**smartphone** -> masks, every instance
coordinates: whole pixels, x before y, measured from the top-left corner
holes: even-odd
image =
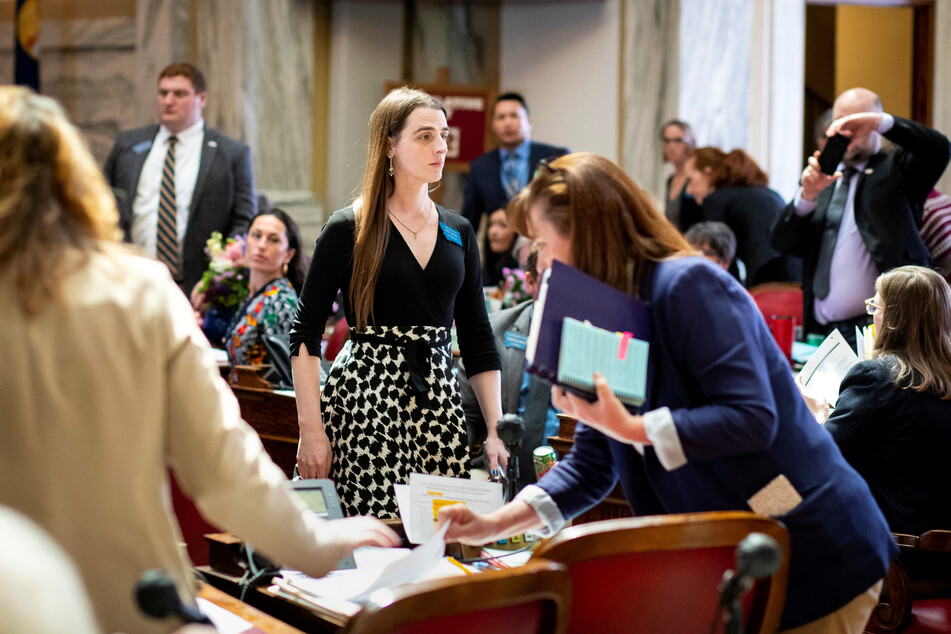
[[[818,159],[820,170],[824,173],[830,175],[834,174],[838,165],[841,161],[851,141],[847,136],[838,133],[826,140],[826,144]]]

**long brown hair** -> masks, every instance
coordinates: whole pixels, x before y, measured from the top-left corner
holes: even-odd
[[[370,137],[365,171],[362,183],[360,196],[354,201],[355,227],[353,258],[353,270],[349,291],[358,330],[364,329],[373,318],[373,299],[382,261],[390,236],[390,224],[387,220],[386,203],[393,191],[393,179],[388,174],[387,154],[393,142],[397,140],[412,112],[419,107],[444,110],[439,100],[422,91],[405,87],[392,90],[377,106],[370,117]]]
[[[901,387],[934,394],[945,400],[951,399],[951,288],[942,276],[933,270],[918,266],[901,266],[881,275],[876,282],[876,289],[884,305],[881,331],[876,333],[874,355],[893,355],[899,362],[894,378],[895,384]]]
[[[768,186],[768,176],[746,152],[740,149],[735,149],[727,154],[717,147],[707,146],[695,150],[692,156],[696,169],[703,171],[710,168],[711,184],[716,190],[722,187],[751,186]]]
[[[116,241],[120,235],[117,227],[118,215],[114,198],[101,172],[76,128],[70,124],[60,106],[50,98],[38,96],[25,87],[0,87],[0,269],[13,276],[20,308],[28,316],[36,315],[49,300],[61,298],[63,278],[76,268],[76,262],[66,256],[70,250],[81,254],[80,267],[85,263],[90,252],[99,250],[98,240]]]
[[[688,255],[693,250],[680,233],[653,205],[649,195],[622,170],[608,159],[589,153],[573,153],[541,165],[535,178],[527,188],[527,194],[518,197],[507,209],[511,221],[520,234],[534,235],[530,225],[529,209],[539,203],[543,205],[545,218],[552,223],[559,234],[571,238],[571,261],[576,268],[625,292],[636,294],[646,262],[657,262],[673,255]]]

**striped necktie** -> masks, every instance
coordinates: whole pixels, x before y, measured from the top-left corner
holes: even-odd
[[[520,189],[518,169],[518,157],[514,152],[510,152],[505,159],[503,173],[503,187],[507,196],[510,199],[516,196]]]
[[[163,166],[160,190],[157,230],[156,251],[158,259],[167,265],[173,277],[179,280],[179,249],[177,233],[177,211],[175,189],[175,145],[178,139],[172,135],[168,140],[169,146]]]

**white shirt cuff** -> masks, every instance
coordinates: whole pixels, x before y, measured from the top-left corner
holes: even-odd
[[[796,193],[793,203],[794,209],[797,216],[805,216],[814,211],[817,206],[817,201],[808,201],[802,198],[802,191],[800,187]]]
[[[881,121],[877,131],[881,134],[884,134],[891,130],[894,125],[894,119],[893,115],[887,113],[883,113]]]
[[[680,442],[675,424],[669,408],[663,407],[643,414],[645,432],[653,447],[660,463],[668,472],[687,464],[687,460]]]
[[[523,501],[533,508],[543,523],[543,528],[530,531],[542,537],[549,537],[555,534],[566,524],[566,520],[554,501],[546,491],[535,485],[528,485],[516,495],[515,500]]]

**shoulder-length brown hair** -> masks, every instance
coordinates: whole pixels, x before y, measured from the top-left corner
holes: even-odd
[[[37,314],[47,302],[61,297],[63,279],[77,265],[66,253],[71,250],[81,253],[83,265],[90,252],[99,250],[98,240],[118,240],[118,215],[114,198],[101,172],[76,128],[70,124],[60,106],[50,98],[38,96],[25,87],[0,87],[0,269],[12,275],[20,308],[28,317]]]
[[[529,210],[537,204],[542,204],[544,217],[552,223],[559,234],[571,239],[572,266],[625,292],[636,294],[646,262],[657,262],[673,255],[689,255],[692,249],[677,229],[654,207],[648,194],[642,189],[622,170],[608,159],[589,153],[573,153],[541,165],[535,178],[521,195],[516,197],[506,210],[519,234],[534,235],[530,225]]]
[[[768,186],[768,176],[759,166],[754,159],[741,149],[735,149],[727,154],[717,147],[707,146],[695,150],[692,156],[696,169],[703,171],[709,170],[711,178],[711,185],[716,189],[723,187],[750,186]]]
[[[373,299],[383,257],[385,253],[390,235],[390,225],[387,219],[387,201],[393,191],[393,178],[389,176],[387,156],[389,150],[404,128],[409,116],[415,109],[420,107],[444,110],[439,100],[422,91],[405,87],[392,90],[377,106],[369,118],[370,136],[366,165],[360,195],[354,203],[354,210],[356,222],[353,255],[353,272],[349,289],[349,293],[356,320],[355,328],[363,330],[373,318]]]
[[[934,394],[945,400],[951,399],[951,288],[943,277],[935,271],[919,266],[901,266],[881,275],[876,282],[876,289],[884,305],[881,331],[876,333],[874,355],[893,355],[899,362],[894,378],[895,384],[901,387]]]

